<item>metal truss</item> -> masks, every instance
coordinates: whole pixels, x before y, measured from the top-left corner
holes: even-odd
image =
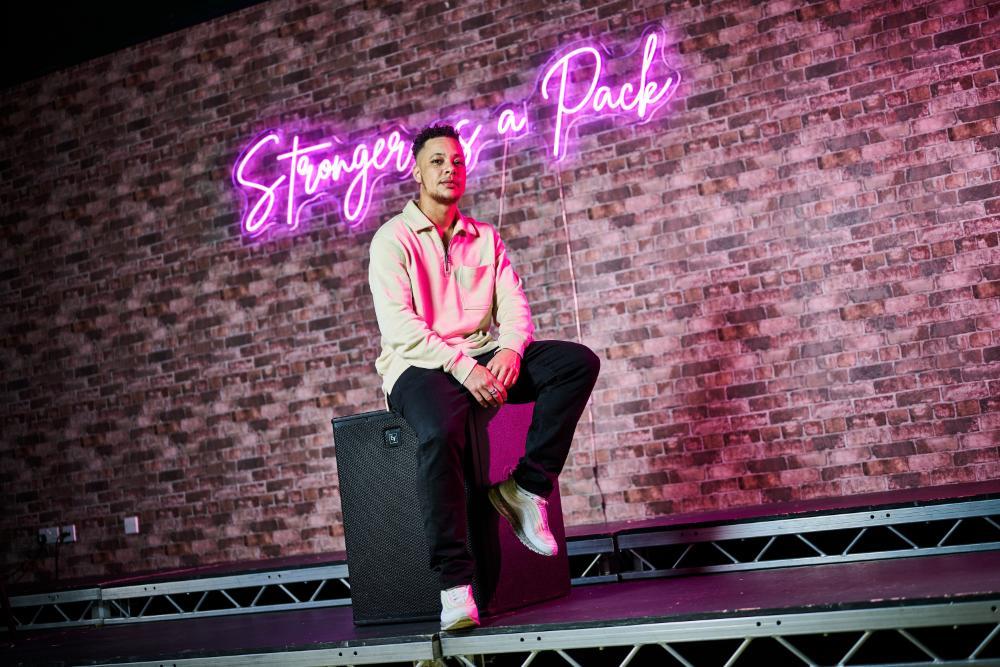
[[[817,564],[1000,549],[1000,500],[990,499],[921,506],[826,514],[788,519],[767,519],[722,525],[678,528],[569,540],[567,546],[573,585],[633,579]],[[11,605],[17,627],[25,629],[111,624],[351,604],[348,566],[344,563],[326,566],[120,587],[94,588],[57,593],[11,597]]]
[[[118,587],[96,588],[58,593],[12,597],[11,602],[13,615],[18,628],[29,629],[113,624],[258,612],[347,605],[351,603],[347,564],[327,566]]]
[[[572,585],[580,585],[618,581],[616,551],[613,537],[602,537],[567,541],[567,549]]]
[[[108,588],[93,588],[63,592],[11,597],[11,604],[15,621],[19,629],[35,629],[123,623],[345,605],[351,604],[348,565],[342,563],[329,566]],[[615,545],[611,537],[569,540],[567,548],[574,585],[618,581]]]
[[[16,596],[10,598],[12,615],[17,628],[30,629],[52,627],[63,627],[95,624],[94,620],[100,613],[102,591],[98,587],[57,593]]]
[[[621,667],[649,665],[691,667],[722,665],[726,667],[852,665],[1000,665],[1000,599],[985,601],[831,611],[714,618],[660,623],[619,624],[572,629],[483,633],[440,637],[442,654],[464,665],[579,667],[617,665]]]
[[[706,527],[677,528],[619,535],[617,541],[621,556],[621,579],[634,579],[818,564],[945,554],[1000,549],[1000,499],[984,500],[822,515],[789,519],[768,519]]]
[[[419,664],[479,666],[642,667],[649,665],[672,667],[755,667],[769,665],[818,667],[822,665],[883,666],[1000,665],[1000,598],[980,601],[895,606],[831,611],[775,613],[763,615],[729,616],[667,622],[624,624],[620,622],[554,630],[528,630],[521,628],[479,630],[466,634],[442,634],[385,644],[370,643],[315,650],[291,650],[239,655],[184,658],[114,664],[118,667],[233,667],[251,665],[258,667],[317,667],[364,664]]]
[[[91,667],[246,667],[250,664],[254,667],[327,667],[345,665],[397,665],[409,667],[415,665],[436,665],[435,659],[440,656],[439,645],[434,637],[425,637],[414,641],[380,644],[357,644],[334,648],[282,651],[223,656],[146,661],[105,663],[101,664],[87,663]]]

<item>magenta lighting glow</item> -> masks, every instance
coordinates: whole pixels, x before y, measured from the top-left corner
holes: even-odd
[[[556,119],[554,131],[550,143],[552,156],[561,160],[565,155],[566,136],[572,124],[583,117],[596,115],[602,112],[632,114],[641,122],[648,122],[658,109],[668,101],[676,89],[679,79],[675,73],[668,74],[661,84],[648,77],[658,54],[658,34],[654,31],[645,36],[642,61],[638,82],[626,81],[620,85],[617,92],[610,86],[601,83],[604,72],[604,60],[599,49],[592,46],[582,46],[567,53],[550,64],[542,77],[540,86],[543,99],[548,100],[553,97],[556,101]],[[587,92],[573,104],[567,104],[567,93],[572,74],[590,65],[594,70]],[[550,95],[550,85],[553,75],[558,75],[559,84],[555,95]]]
[[[287,232],[298,228],[305,210],[320,199],[338,200],[341,217],[351,229],[363,224],[376,185],[386,177],[406,178],[412,168],[411,133],[401,126],[396,127],[349,144],[334,136],[318,143],[303,144],[298,133],[269,130],[255,137],[241,153],[233,171],[233,182],[246,201],[241,223],[242,234],[257,239],[276,226]],[[570,128],[582,119],[611,114],[626,117],[640,124],[649,122],[674,94],[681,80],[663,59],[663,31],[657,27],[645,30],[639,47],[613,60],[629,59],[641,49],[642,55],[631,76],[615,76],[620,84],[605,83],[611,53],[604,45],[585,43],[555,55],[542,70],[529,99],[500,105],[480,121],[467,118],[449,119],[460,132],[469,172],[474,169],[483,148],[496,141],[525,140],[537,134],[546,142],[546,153],[556,162],[566,159]],[[529,121],[529,117],[536,118],[536,128]]]

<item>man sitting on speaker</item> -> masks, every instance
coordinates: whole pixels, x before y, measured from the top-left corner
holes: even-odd
[[[457,131],[449,125],[425,127],[413,142],[413,178],[419,185],[419,196],[377,231],[370,246],[369,280],[381,336],[381,353],[376,363],[390,407],[410,424],[419,438],[417,486],[430,554],[430,565],[441,579],[441,629],[452,630],[479,625],[479,616],[471,588],[476,565],[466,545],[466,512],[462,462],[469,413],[476,405],[498,407],[506,402],[536,402],[524,456],[507,480],[489,489],[489,499],[527,548],[544,555],[554,556],[559,548],[548,527],[546,500],[565,462],[577,424],[596,381],[600,359],[584,345],[562,341],[534,341],[530,310],[519,280],[496,229],[461,213],[457,205],[466,188],[466,161]],[[497,338],[489,331],[496,324]]]

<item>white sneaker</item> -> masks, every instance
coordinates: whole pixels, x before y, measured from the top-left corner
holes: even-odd
[[[473,597],[471,585],[462,585],[441,591],[441,627],[442,631],[449,631],[478,626],[480,624],[478,608]]]
[[[505,481],[490,488],[488,492],[489,500],[494,507],[510,524],[520,541],[532,551],[545,556],[555,556],[558,552],[558,545],[548,526],[547,507],[547,500],[522,488],[510,477]]]

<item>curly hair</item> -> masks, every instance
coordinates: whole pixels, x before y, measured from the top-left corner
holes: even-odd
[[[437,137],[449,137],[458,140],[460,139],[459,133],[453,126],[444,124],[438,125],[430,125],[422,129],[413,140],[412,151],[415,160],[420,151],[428,140]]]

